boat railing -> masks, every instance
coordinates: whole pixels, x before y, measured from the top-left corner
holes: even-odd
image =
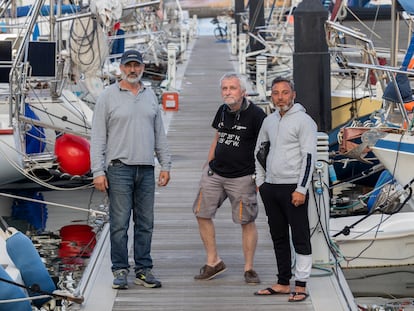
[[[411,123],[407,110],[405,109],[404,102],[396,78],[396,74],[401,74],[409,76],[414,77],[414,70],[403,70],[399,68],[389,66],[379,65],[366,64],[356,63],[348,63],[348,65],[354,67],[363,68],[375,71],[381,71],[386,73],[390,78],[389,83],[392,83],[395,89],[395,93],[397,98],[396,104],[403,118],[403,123],[407,124],[407,125]]]
[[[349,51],[359,51],[364,63],[373,64],[371,65],[377,66],[377,70],[373,70],[372,73],[375,77],[375,80],[379,82],[382,91],[384,91],[388,82],[391,81],[390,72],[382,70],[378,58],[378,52],[374,45],[373,41],[369,39],[366,35],[343,25],[328,20],[325,22],[327,41],[331,54],[340,55]],[[345,66],[347,69],[352,67],[347,61],[343,61],[340,67]],[[348,42],[352,38],[352,44]],[[362,67],[353,67],[357,69]]]
[[[12,124],[12,120],[20,113],[21,105],[24,101],[24,95],[21,91],[26,82],[27,74],[23,71],[28,67],[21,64],[25,63],[24,62],[24,57],[27,47],[31,35],[38,16],[39,16],[41,8],[44,4],[44,0],[39,0],[41,1],[36,1],[32,8],[32,13],[26,20],[25,27],[21,29],[21,36],[22,38],[20,43],[17,47],[17,51],[10,71],[9,80],[9,86],[11,94],[16,94],[16,96],[10,96],[9,100],[10,108],[10,124]]]
[[[57,158],[54,152],[43,152],[41,153],[34,153],[30,154],[30,157],[23,157],[23,163],[25,168],[28,169],[28,168],[32,171],[40,169],[44,169],[47,170],[54,167],[54,166],[58,166],[57,162]]]
[[[267,21],[267,25],[271,28],[275,26],[279,29],[278,35],[278,39],[283,42],[285,39],[285,37],[293,32],[293,11],[295,6],[291,5],[291,0],[284,0],[282,6],[277,6],[273,8]],[[292,38],[293,34],[287,39],[293,40]]]
[[[267,59],[265,86],[263,89],[268,89],[271,81],[277,76],[283,76],[291,79],[293,70],[292,55],[294,42],[293,19],[293,11],[295,7],[290,0],[284,0],[277,3],[274,2],[270,9],[265,12],[268,16],[265,25],[252,28],[248,26],[249,24],[248,19],[249,15],[247,11],[235,14],[240,16],[239,29],[243,31],[239,39],[239,58],[240,72],[249,74],[254,84],[256,83],[254,76],[257,78],[257,63],[258,57]],[[254,47],[249,47],[249,44],[254,44]],[[267,95],[261,94],[262,97]]]

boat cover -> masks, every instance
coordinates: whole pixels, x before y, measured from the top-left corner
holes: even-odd
[[[41,291],[52,293],[56,288],[55,284],[49,274],[43,262],[32,241],[25,235],[21,232],[14,229],[14,233],[6,240],[6,249],[11,259],[20,272],[25,286],[31,287],[35,284],[39,286]],[[51,299],[49,298],[43,298],[41,299],[32,300],[34,305],[39,308],[45,303]],[[38,296],[39,292],[29,290],[29,296]]]
[[[413,101],[412,91],[409,80],[406,74],[401,73],[397,73],[395,80],[398,86],[399,91],[402,99],[404,103],[407,103]],[[396,88],[393,81],[390,81],[386,87],[383,94],[382,98],[384,99],[395,103],[400,102],[399,96],[396,90]]]
[[[414,1],[412,0],[398,0],[399,4],[401,5],[404,10],[405,11],[410,14],[414,14]]]

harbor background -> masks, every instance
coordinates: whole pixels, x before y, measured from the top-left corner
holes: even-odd
[[[155,270],[161,278],[167,282],[167,297],[160,302],[161,306],[168,301],[169,295],[181,297],[185,282],[192,281],[192,275],[198,271],[192,265],[195,258],[198,264],[202,264],[202,246],[195,228],[195,221],[191,215],[190,207],[192,198],[196,191],[198,171],[190,170],[192,178],[187,179],[193,190],[183,192],[186,186],[182,184],[173,185],[177,176],[172,175],[172,185],[182,198],[180,204],[172,203],[170,198],[165,199],[158,205],[157,227],[155,233],[154,256],[156,260]],[[357,301],[362,305],[380,305],[395,298],[396,303],[402,301],[408,303],[414,299],[414,283],[413,279],[414,267],[404,267],[360,269],[346,270],[346,263],[342,263],[343,271],[349,286]],[[234,259],[225,261],[236,267],[231,273],[229,283],[221,278],[214,283],[204,285],[206,291],[213,291],[220,284],[237,296],[244,297],[249,297],[256,288],[244,288],[240,291],[240,282],[237,277],[241,274],[241,250],[237,241],[224,245],[223,252],[231,250],[230,256]],[[274,275],[268,259],[273,256],[267,233],[267,225],[264,216],[263,204],[259,199],[261,217],[258,221],[261,231],[257,260],[257,268],[262,278],[264,287],[273,282]],[[45,200],[65,204],[71,196],[73,205],[89,208],[87,204],[91,199],[98,202],[101,198],[101,194],[91,191],[65,192],[49,191],[44,193]],[[379,37],[372,35],[378,46],[387,47],[391,39],[390,26],[390,21],[384,20],[375,22],[371,21],[365,21],[366,25],[375,29]],[[210,44],[208,49],[214,50],[215,46],[225,47],[229,42],[217,42],[213,36],[213,30],[215,25],[211,23],[212,17],[198,19],[198,36],[206,38]],[[168,289],[168,283],[173,277],[167,268],[160,270],[163,266],[167,266],[174,257],[191,266],[191,271],[185,271],[176,281],[178,286],[176,290]],[[167,228],[169,233],[176,226],[172,222],[181,222],[183,226],[182,231],[184,235],[191,234],[190,245],[181,245],[171,236],[167,246],[158,228]],[[124,310],[125,304],[133,306],[134,294],[139,296],[150,292],[134,287],[127,293],[122,292],[119,297],[114,297],[115,304],[113,310]],[[61,214],[67,211],[51,206],[49,210],[49,216],[50,230],[58,230],[63,224]],[[201,66],[193,72],[185,74],[181,71],[180,83],[190,85],[204,73],[205,69]],[[233,228],[224,209],[221,217],[228,219],[218,222],[219,239],[223,239],[227,235],[236,234],[230,230],[227,234],[228,227]],[[186,117],[181,110],[177,112],[169,112],[163,114],[167,130],[172,119],[185,121]],[[105,291],[100,292],[103,297],[113,297],[114,291],[104,283]],[[174,162],[182,166],[188,157],[183,155],[175,155]],[[232,67],[236,70],[237,66],[237,56],[220,56],[233,63]],[[73,212],[81,222],[86,219],[87,213]],[[358,22],[350,21],[345,23],[364,31]],[[192,250],[188,253],[179,253],[178,249],[191,246]],[[263,302],[273,305],[282,304],[283,298],[276,301]],[[406,37],[400,36],[400,47],[406,45]],[[170,219],[171,214],[166,212],[171,208],[178,218]],[[175,148],[181,148],[183,141],[171,144]],[[109,269],[109,264],[105,259],[101,267]],[[182,306],[182,301],[169,301]],[[184,213],[180,212],[186,205],[188,210]],[[176,252],[170,249],[174,245],[178,248]],[[217,90],[209,87],[209,94]],[[110,275],[106,282],[110,283],[112,280]],[[148,305],[142,305],[143,309],[151,307]],[[166,190],[160,189],[157,196]],[[319,273],[314,270],[314,278]],[[202,61],[212,62],[211,58]],[[214,295],[210,293],[206,299]],[[177,195],[172,195],[173,201]],[[191,53],[187,56],[191,60]],[[200,119],[195,121],[199,125]],[[206,131],[205,135],[211,134]],[[76,219],[75,215],[70,217]],[[199,146],[194,149],[199,150]]]
[[[389,298],[414,296],[414,282],[411,281],[414,270],[405,268],[377,269],[360,269],[350,274],[344,270],[353,293],[357,296],[375,296],[369,299],[380,299],[379,296]],[[185,218],[168,218],[172,215],[165,212],[171,208],[173,213],[184,206],[176,206],[167,200],[161,204],[161,217],[158,223],[159,227],[168,228],[167,232],[174,227],[170,221],[183,222],[182,235],[193,234],[190,246],[194,247],[193,251],[200,251],[201,243],[194,228],[194,221],[190,211],[186,211]],[[87,191],[65,192],[49,191],[44,193],[46,201],[60,202],[64,204],[70,201],[72,205],[90,208],[91,197],[95,202],[96,196],[100,199],[100,195],[92,190]],[[379,36],[371,35],[377,46],[385,47],[390,43],[391,33],[390,21],[366,21],[367,27],[363,27],[356,22],[346,22],[346,26],[352,23],[363,32],[374,29]],[[267,234],[265,219],[260,220],[263,232],[263,240],[262,248],[265,252],[259,252],[260,257],[257,265],[267,284],[273,281],[273,276],[271,270],[273,263],[269,264],[269,256],[272,256]],[[194,253],[182,254],[170,253],[170,244],[156,243],[156,255],[162,265],[170,263],[172,258],[178,258],[183,261],[191,259],[188,264],[192,264]],[[226,42],[217,42],[212,38],[214,26],[211,22],[211,17],[199,19],[198,36],[208,37],[209,43],[207,48],[213,51],[215,45],[226,45]],[[53,219],[63,219],[60,215],[61,209],[49,206],[49,221],[51,225],[48,229],[53,231],[58,229],[64,224]],[[191,84],[193,80],[203,74],[204,70],[200,67],[188,74],[183,83]],[[231,263],[236,265],[236,270],[240,270],[240,258],[241,254],[237,245],[228,245],[237,248],[235,253],[231,252],[235,257]],[[173,117],[184,119],[185,115],[179,112],[165,114],[166,119]],[[179,286],[190,279],[195,272],[193,268],[189,273],[189,278],[180,277],[178,280]],[[190,182],[192,188],[198,182],[198,165],[197,172],[190,172],[197,177],[185,182]],[[237,276],[232,275],[230,280],[231,286],[227,286],[228,290],[233,285],[239,286]],[[185,155],[179,155],[174,159],[176,163],[184,165]],[[399,39],[402,49],[407,43],[407,36],[401,35]],[[191,201],[195,193],[195,189],[189,192],[189,201],[183,203],[187,206],[191,205]],[[161,270],[161,276],[168,280],[171,276],[167,270]],[[87,213],[79,213],[77,219],[81,222],[85,221]],[[225,55],[227,61],[237,62],[237,57]],[[181,197],[184,184],[178,186],[175,190]],[[221,223],[223,231],[230,224],[227,220]],[[250,295],[252,290],[243,288],[242,294]],[[197,265],[202,262],[202,256],[198,253]],[[212,62],[212,58],[205,58],[202,62]],[[176,294],[183,294],[179,291],[185,289],[178,287]],[[217,89],[210,88],[211,94]],[[192,126],[200,126],[198,122]],[[210,290],[214,290],[214,282]],[[178,141],[178,146],[184,142]],[[117,301],[122,302],[123,297]],[[11,205],[10,199],[7,205]],[[177,217],[183,216],[177,213]],[[189,134],[191,129],[187,129]],[[140,295],[142,290],[138,290]],[[261,211],[263,217],[263,209]]]

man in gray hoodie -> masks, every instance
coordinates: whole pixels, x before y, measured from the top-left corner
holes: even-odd
[[[296,302],[305,300],[308,295],[306,291],[306,282],[310,275],[312,266],[310,235],[308,212],[308,188],[310,184],[314,167],[317,145],[317,126],[301,104],[295,102],[294,84],[289,80],[279,77],[272,80],[271,97],[276,111],[267,117],[263,122],[256,145],[255,155],[263,142],[270,141],[270,147],[266,162],[266,171],[256,159],[256,182],[265,207],[277,262],[278,276],[277,285],[258,291],[255,295],[290,294],[289,302]],[[290,288],[291,270],[291,255],[289,225],[296,257],[295,276],[295,289],[291,292]]]

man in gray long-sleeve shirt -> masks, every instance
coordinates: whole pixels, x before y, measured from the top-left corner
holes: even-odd
[[[145,68],[139,51],[129,50],[122,55],[120,68],[122,73],[122,80],[110,86],[102,93],[97,102],[94,112],[92,128],[91,151],[92,172],[96,189],[108,193],[110,202],[109,210],[110,216],[110,226],[112,271],[114,275],[114,280],[112,285],[114,289],[128,289],[127,276],[129,270],[127,241],[130,216],[132,210],[134,223],[134,239],[135,283],[146,287],[155,288],[161,287],[161,282],[156,279],[152,273],[151,245],[154,219],[154,195],[155,189],[154,166],[154,151],[161,165],[161,169],[158,180],[158,186],[164,186],[168,184],[170,177],[171,159],[162,120],[157,97],[151,89],[145,87],[140,81]]]

